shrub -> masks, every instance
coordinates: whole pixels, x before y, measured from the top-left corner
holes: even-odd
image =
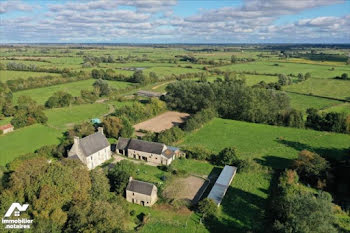
[[[191,159],[204,160],[210,160],[213,155],[213,152],[209,150],[205,147],[198,145],[200,146],[188,146],[181,149],[186,153],[187,158]]]
[[[161,132],[159,133],[157,138],[158,142],[164,143],[166,144],[170,144],[178,141],[184,137],[184,132],[178,127],[173,127],[169,129]]]
[[[233,147],[227,147],[229,148],[224,148],[217,156],[215,160],[216,160],[216,164],[219,165],[223,166],[226,165],[235,165],[239,163],[238,157],[237,156],[236,149]]]
[[[318,184],[318,186],[321,186],[319,182],[326,178],[326,173],[330,166],[326,159],[323,158],[319,155],[315,153],[305,150],[304,150],[300,152],[298,157],[294,162],[293,166],[297,172],[301,180],[310,183],[314,185]]]
[[[213,200],[206,198],[204,199],[198,203],[198,207],[197,209],[200,214],[202,214],[203,218],[211,218],[211,217],[216,215],[217,211],[217,207]]]

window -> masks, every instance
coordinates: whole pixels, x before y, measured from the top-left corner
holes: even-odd
[[[134,192],[133,195],[135,195]]]

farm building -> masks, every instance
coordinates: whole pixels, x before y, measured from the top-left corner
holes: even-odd
[[[162,143],[150,142],[136,139],[122,138],[121,137],[118,139],[118,143],[116,147],[116,153],[124,155],[130,158],[139,159],[144,161],[153,163],[161,165],[170,165],[173,160],[174,160],[176,156],[180,156],[181,152],[179,148],[173,147],[169,147]]]
[[[137,93],[138,96],[151,97],[156,97],[158,98],[163,95],[163,93],[155,92],[147,91],[143,90],[139,90]]]
[[[87,166],[89,170],[94,168],[111,158],[111,150],[110,145],[108,141],[103,132],[103,127],[99,127],[97,132],[81,139],[78,137],[74,137],[74,143],[72,147],[68,153],[68,157],[74,159],[79,159]]]
[[[131,177],[130,176],[129,182],[126,189],[126,198],[128,202],[139,204],[143,206],[152,206],[157,200],[157,193],[158,191],[156,186],[150,183],[145,182],[141,181],[135,180]]]
[[[237,168],[232,166],[228,166],[226,165],[220,174],[213,187],[210,192],[208,196],[208,198],[213,200],[218,206],[220,205],[224,197],[226,192],[232,181],[234,176],[235,176]]]
[[[4,134],[14,131],[14,126],[10,124],[8,124],[0,126],[0,130],[2,133],[3,134]]]

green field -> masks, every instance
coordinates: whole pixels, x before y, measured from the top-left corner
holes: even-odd
[[[332,106],[323,110],[322,112],[334,112],[345,113],[349,115],[350,113],[350,103],[343,103],[338,105]]]
[[[303,82],[283,87],[284,90],[293,92],[297,93],[308,94],[312,94],[312,95],[328,97],[346,100],[350,99],[350,81],[339,80],[331,79],[310,79]]]
[[[0,121],[0,125],[2,125],[10,123],[10,122],[12,118],[11,117],[7,117],[1,120]]]
[[[305,112],[308,108],[314,108],[320,110],[332,107],[332,106],[336,106],[343,103],[342,101],[333,100],[325,98],[310,96],[302,94],[290,93],[287,92],[287,94],[290,98],[290,101],[291,107]]]
[[[263,61],[258,61],[256,62],[247,63],[239,64],[235,64],[227,66],[223,66],[218,69],[225,71],[256,71],[259,73],[274,73],[293,74],[297,75],[299,73],[304,73],[310,72],[312,77],[321,78],[332,78],[339,75],[343,73],[350,73],[350,66],[335,66],[325,65],[309,64],[281,62],[275,62],[271,61],[267,62]],[[331,70],[333,66],[336,70]],[[280,64],[277,66],[273,65],[275,64]]]
[[[23,91],[19,91],[14,93],[14,98],[16,101],[18,97],[22,95],[30,96],[32,98],[40,104],[44,104],[51,95],[55,92],[60,91],[64,91],[69,93],[73,96],[79,96],[81,90],[93,90],[93,83],[97,80],[91,79],[87,80],[86,80],[74,82],[63,84],[46,87],[26,90]],[[131,85],[133,84],[127,82],[113,81],[106,81],[110,87],[118,89],[121,89]]]
[[[322,155],[339,159],[347,156],[350,138],[350,135],[339,134],[292,128],[281,127],[249,123],[216,118],[199,130],[187,136],[181,145],[201,145],[217,153],[224,148],[232,146],[236,147],[240,158],[242,159],[251,158],[262,165],[262,169],[245,173],[238,173],[235,177],[226,195],[220,208],[219,221],[216,226],[216,229],[235,229],[239,231],[250,229],[263,229],[263,219],[265,206],[272,175],[269,169],[283,169],[289,166],[292,160],[296,158],[299,151],[306,149],[314,151]],[[204,165],[196,165],[191,162],[190,168],[195,170]]]
[[[105,114],[109,111],[109,107],[107,104],[99,103],[93,103],[95,104],[74,105],[69,107],[61,108],[50,109],[45,111],[45,113],[48,118],[47,124],[52,127],[60,129],[66,129],[72,126],[72,125],[80,123],[84,121],[88,121],[93,118],[98,118]]]
[[[4,70],[0,70],[0,81],[3,82],[7,81],[8,80],[13,80],[21,78],[24,79],[28,79],[29,77],[33,77],[33,78],[37,77],[50,76],[58,76],[61,74],[53,73],[38,72],[22,71],[16,71]]]
[[[62,135],[60,131],[54,129],[40,124],[36,124],[24,128],[18,129],[8,134],[0,136],[0,165],[4,166],[15,158],[21,155],[32,152],[41,147],[47,145],[59,144],[59,139]]]

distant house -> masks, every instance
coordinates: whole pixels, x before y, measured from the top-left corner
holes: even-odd
[[[69,158],[79,159],[87,166],[89,170],[93,169],[111,158],[111,154],[112,154],[109,142],[108,141],[103,132],[103,127],[99,127],[97,132],[81,139],[78,137],[74,137],[74,143],[73,145],[68,153]]]
[[[0,126],[0,132],[1,130],[3,135],[4,134],[14,131],[14,126],[10,124],[8,124]]]
[[[144,161],[153,163],[161,165],[170,165],[177,155],[180,155],[180,151],[179,148],[173,147],[169,147],[162,143],[150,142],[136,139],[122,138],[121,137],[118,139],[118,143],[116,147],[116,153],[124,155],[130,158],[139,159]]]
[[[225,195],[227,190],[231,183],[236,173],[237,168],[232,166],[228,166],[226,165],[220,174],[209,194],[208,198],[213,200],[218,206],[220,205]]]
[[[152,206],[157,200],[157,191],[158,191],[156,186],[150,183],[145,182],[141,181],[135,180],[131,177],[130,176],[129,182],[126,189],[126,198],[129,202],[142,205],[143,206]]]

